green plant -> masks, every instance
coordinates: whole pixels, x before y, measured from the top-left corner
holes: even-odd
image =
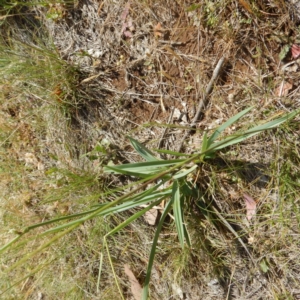
[[[202,163],[210,159],[220,150],[231,145],[236,144],[259,133],[276,127],[293,118],[299,113],[300,109],[273,120],[219,139],[224,130],[236,122],[253,108],[250,107],[237,114],[215,130],[210,137],[204,134],[201,151],[189,155],[164,150],[157,152],[170,153],[179,158],[171,160],[162,160],[154,156],[152,152],[133,138],[129,138],[134,148],[146,162],[106,166],[103,171],[110,173],[134,176],[140,180],[123,188],[124,191],[133,188],[112,201],[93,206],[90,210],[75,214],[61,217],[42,222],[25,228],[16,232],[17,236],[0,249],[0,254],[10,248],[18,249],[19,246],[34,239],[53,234],[55,235],[48,238],[45,243],[10,266],[8,272],[23,264],[64,236],[79,227],[83,223],[96,217],[115,214],[147,204],[148,206],[135,213],[104,236],[103,245],[107,252],[111,266],[114,273],[113,263],[110,257],[107,239],[127,226],[153,207],[166,200],[162,215],[158,223],[152,246],[144,285],[143,298],[147,300],[151,273],[159,235],[163,227],[166,216],[173,210],[175,223],[181,248],[190,247],[191,242],[186,225],[184,221],[185,201],[188,197],[199,197],[196,186],[190,181],[189,176],[201,167]],[[61,224],[41,232],[26,239],[26,235],[36,229],[42,227],[47,228],[54,224]],[[100,282],[103,252],[101,253],[98,283]],[[117,286],[122,296],[121,290],[116,279]],[[117,192],[110,191],[103,196]],[[20,240],[24,236],[24,241]],[[223,217],[222,221],[226,222]]]

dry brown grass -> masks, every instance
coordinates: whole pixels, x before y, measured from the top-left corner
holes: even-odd
[[[80,1],[47,5],[31,5],[25,9],[21,2],[8,13],[21,15],[7,18],[2,25],[1,51],[2,57],[0,113],[1,153],[1,240],[5,243],[14,236],[14,230],[55,217],[83,211],[94,204],[112,199],[113,195],[101,198],[99,194],[120,185],[120,181],[103,175],[101,167],[111,161],[117,163],[138,160],[125,137],[127,133],[152,148],[176,150],[186,127],[194,116],[199,100],[203,95],[218,59],[226,56],[225,68],[215,85],[196,132],[185,145],[185,152],[189,153],[199,148],[203,130],[212,129],[246,107],[254,105],[257,109],[239,125],[243,127],[268,119],[282,111],[290,111],[299,107],[298,61],[292,60],[289,52],[282,62],[279,57],[282,47],[299,39],[299,15],[292,4],[281,1],[204,1],[194,7],[192,1],[132,1],[126,17],[124,12],[128,1]],[[300,299],[299,246],[299,123],[291,122],[280,129],[270,131],[230,149],[220,155],[219,160],[205,165],[195,181],[206,198],[215,202],[221,213],[245,242],[254,260],[253,264],[235,237],[214,213],[208,212],[202,201],[186,203],[186,218],[193,246],[181,251],[172,219],[166,224],[160,239],[151,284],[150,299]],[[120,299],[106,255],[98,294],[97,282],[103,235],[129,216],[130,212],[119,215],[91,220],[22,266],[10,272],[5,272],[12,264],[48,240],[34,240],[34,233],[26,247],[21,246],[2,256],[0,292],[10,288],[1,299]],[[154,229],[141,219],[108,240],[109,246],[118,280],[126,299],[132,299],[129,283],[124,273],[124,263],[129,265],[139,281],[143,285]],[[245,208],[242,195],[246,192],[257,201],[259,211],[249,227],[245,223]],[[287,95],[278,96],[278,88],[282,83],[289,82],[292,86]],[[169,120],[173,107],[186,118]],[[100,141],[105,150],[101,153],[92,151]],[[122,32],[122,27],[129,32],[127,38]],[[284,65],[293,61],[285,70]],[[181,298],[180,289],[186,298]]]

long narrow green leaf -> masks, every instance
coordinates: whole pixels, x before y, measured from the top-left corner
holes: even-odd
[[[126,164],[119,165],[113,166],[108,166],[108,168],[113,167],[116,169],[120,169],[133,170],[139,168],[149,168],[151,171],[151,168],[157,168],[166,166],[170,166],[175,164],[180,163],[184,161],[184,159],[176,159],[172,160],[160,160],[149,162],[130,163]]]
[[[246,131],[241,133],[237,133],[229,136],[223,140],[219,142],[214,143],[210,146],[208,150],[211,150],[216,151],[224,148],[238,143],[242,141],[258,134],[263,131],[264,131],[277,127],[283,123],[295,117],[300,111],[300,109],[297,110],[286,115],[282,117],[271,121],[264,124],[259,125],[249,129]]]
[[[132,196],[132,199],[137,200],[140,198],[146,197],[147,195],[151,195],[157,191],[164,183],[165,185],[165,181],[162,181],[162,179],[159,183],[145,190],[138,193],[134,196]],[[93,205],[93,207],[99,207],[107,204],[109,203],[102,203],[100,204]],[[108,202],[110,203],[112,202]]]
[[[128,202],[123,205],[118,206],[109,208],[105,210],[100,211],[97,215],[98,216],[104,216],[115,213],[121,212],[127,210],[131,208],[134,208],[143,204],[149,203],[149,199],[141,199],[141,200],[137,202],[133,201]],[[47,235],[45,234],[53,233],[57,232],[74,225],[83,223],[86,219],[82,218],[81,219],[75,220],[47,230],[40,234],[40,236]],[[161,197],[160,196],[160,201],[170,196],[166,193],[167,194]],[[152,200],[157,199],[157,195],[154,195]]]
[[[171,194],[171,190],[163,190],[156,192],[156,190],[164,183],[162,182],[138,195],[130,201],[117,206],[118,207],[112,207],[106,210],[99,213],[98,216],[103,216],[124,211],[137,206],[151,201],[154,199],[161,197],[166,197]],[[98,205],[94,205],[96,208],[80,213],[61,217],[53,219],[26,227],[22,232],[23,234],[28,232],[36,228],[44,226],[66,220],[70,220],[70,219],[79,217],[91,214],[100,208],[108,204],[109,203],[103,203]],[[45,232],[46,233],[59,231],[76,223],[81,220],[77,220],[52,228]],[[0,248],[0,253],[6,249],[17,240],[21,238],[22,235],[19,235],[9,243]]]
[[[153,153],[143,145],[136,140],[130,137],[128,137],[131,143],[134,148],[145,160],[149,162],[154,161],[158,161],[159,159],[155,157]]]
[[[164,160],[148,162],[136,163],[130,164],[126,164],[114,166],[108,166],[104,167],[104,171],[108,173],[117,173],[126,175],[137,176],[146,176],[156,173],[154,174],[161,172],[168,167],[184,162],[184,160],[182,159],[179,159],[175,160]]]
[[[8,248],[22,237],[22,235],[18,235],[9,242],[0,248],[0,254]]]
[[[189,234],[185,223],[183,223],[184,233],[185,240],[188,246],[191,247],[191,242]]]
[[[207,132],[205,130],[203,137],[202,145],[201,150],[201,152],[203,152],[207,150],[208,146]]]
[[[98,210],[99,212],[96,216],[105,216],[121,212],[138,206],[144,204],[148,203],[158,198],[162,200],[167,197],[171,196],[171,190],[167,189],[156,191],[164,182],[162,182],[143,192],[131,197],[127,199],[125,198],[123,202],[115,206],[110,206],[111,202],[102,204],[97,208],[88,212],[93,213]],[[46,234],[56,232],[73,225],[83,221],[85,219],[81,218],[61,225],[54,228],[49,229],[42,234]],[[43,222],[34,226],[35,227],[43,225]],[[110,207],[105,209],[105,205]]]
[[[246,114],[252,109],[255,107],[253,106],[248,108],[247,108],[235,115],[229,119],[219,127],[216,130],[207,141],[207,146],[209,147],[219,136],[225,129],[233,124]],[[207,149],[203,149],[201,150],[205,150]]]
[[[277,127],[281,124],[289,120],[294,118],[296,115],[300,113],[300,109],[298,109],[294,111],[285,115],[284,116],[273,120],[263,124],[250,129],[247,132],[255,131],[260,130],[265,130],[270,129],[276,127]]]
[[[199,167],[196,164],[194,165],[188,169],[183,169],[176,173],[173,177],[173,179],[178,179],[184,177],[185,177]]]
[[[180,157],[183,156],[189,156],[189,154],[182,153],[174,151],[162,149],[155,149],[155,151],[157,151],[159,153],[167,154]]]
[[[57,218],[49,220],[39,223],[29,226],[24,229],[24,232],[28,232],[30,230],[34,229],[38,227],[45,226],[50,224],[59,222],[64,220],[68,220],[74,218],[79,217],[90,214],[97,210],[99,208],[94,208],[96,209],[89,210],[81,213],[75,214],[70,215]]]
[[[159,204],[159,203],[163,200],[159,199],[140,211],[136,213],[117,226],[111,231],[106,236],[106,237],[110,236],[119,231],[130,224],[132,222],[137,219],[143,215],[153,207]]]
[[[103,168],[106,173],[119,174],[121,174],[130,176],[134,176],[138,178],[143,178],[147,179],[154,175],[164,171],[167,170],[167,167],[155,167],[151,168],[139,167],[139,165],[136,169],[132,169],[129,165],[127,170],[127,166],[123,168],[117,168],[114,166],[107,166]]]
[[[137,201],[141,198],[145,197],[149,195],[151,195],[157,192],[157,191],[165,182],[161,180],[158,184],[151,186],[153,187],[148,187],[146,190],[138,192],[139,193],[134,194],[130,197],[132,200]],[[122,202],[126,202],[129,197],[128,198],[124,198],[124,201]],[[104,204],[99,204],[95,206],[101,206]],[[105,204],[112,203],[110,202],[109,202]]]
[[[161,217],[156,230],[155,235],[152,242],[152,245],[147,268],[145,280],[142,297],[142,300],[146,300],[148,299],[149,287],[150,280],[152,268],[153,266],[155,254],[156,252],[158,239],[165,219],[171,209],[173,203],[171,199],[167,204]]]
[[[150,202],[159,198],[162,200],[170,196],[171,195],[171,191],[170,189],[168,190],[163,192],[157,193],[153,193],[153,194],[137,200],[126,201],[126,202],[119,205],[115,207],[112,207],[99,213],[99,216],[106,216],[110,214],[114,214],[134,208],[141,205],[146,204]]]
[[[138,193],[133,196],[135,200],[146,197],[150,195],[150,196],[158,192],[163,192],[164,190],[160,187],[165,184],[165,181],[161,180],[159,180],[161,181],[157,184],[151,187],[147,187],[147,189]]]
[[[178,237],[181,247],[184,248],[184,228],[183,223],[182,212],[180,192],[180,188],[177,180],[175,180],[173,186],[172,194],[173,208],[174,215],[176,228],[177,230]]]

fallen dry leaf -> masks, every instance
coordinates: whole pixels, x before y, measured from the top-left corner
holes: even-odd
[[[297,59],[300,55],[300,46],[296,44],[293,44],[291,48],[292,57],[293,59]]]
[[[151,209],[144,214],[144,218],[147,223],[152,226],[153,226],[157,223],[156,222],[158,215],[158,210],[153,208]]]
[[[277,88],[275,92],[276,96],[280,97],[285,96],[286,96],[290,93],[289,92],[293,87],[293,85],[291,83],[283,81],[278,88]]]
[[[158,38],[162,37],[162,31],[163,31],[161,23],[159,23],[155,26],[154,27],[154,36]]]
[[[135,276],[131,270],[128,264],[125,264],[124,267],[124,271],[127,276],[128,276],[130,283],[131,287],[131,291],[133,296],[135,300],[140,300],[142,296],[142,288]]]
[[[247,194],[243,194],[246,206],[246,216],[248,221],[249,221],[255,216],[256,212],[256,203],[254,199],[250,196]]]

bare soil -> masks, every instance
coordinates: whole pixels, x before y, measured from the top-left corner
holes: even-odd
[[[227,59],[210,100],[199,123],[201,129],[213,127],[238,111],[248,103],[250,98],[257,97],[258,106],[266,108],[274,105],[274,100],[266,98],[266,89],[274,93],[274,88],[281,82],[279,53],[283,42],[276,34],[286,35],[292,38],[296,38],[295,33],[287,31],[296,26],[288,13],[284,15],[276,14],[276,4],[261,5],[261,19],[256,19],[252,10],[248,11],[233,3],[220,10],[216,5],[207,16],[203,8],[188,12],[193,2],[185,2],[167,1],[163,4],[158,2],[143,3],[135,2],[118,2],[118,6],[112,1],[102,2],[92,1],[78,1],[74,7],[57,6],[56,10],[63,10],[63,18],[54,21],[46,17],[46,11],[41,15],[61,56],[71,64],[77,65],[84,75],[81,80],[80,87],[99,102],[99,114],[100,122],[109,127],[108,134],[116,134],[116,140],[134,131],[135,136],[142,142],[150,141],[154,146],[165,131],[162,128],[148,124],[172,124],[176,127],[188,126],[194,116],[216,64],[223,55]],[[159,145],[175,150],[183,130],[171,129]],[[267,17],[271,28],[265,29]],[[169,120],[172,109],[176,111],[175,115]],[[246,20],[250,22],[252,17],[254,25],[247,25]],[[272,81],[273,86],[268,86],[268,82]],[[296,81],[293,86],[298,86]],[[216,22],[209,26],[210,22]],[[129,9],[126,14],[127,5]]]

